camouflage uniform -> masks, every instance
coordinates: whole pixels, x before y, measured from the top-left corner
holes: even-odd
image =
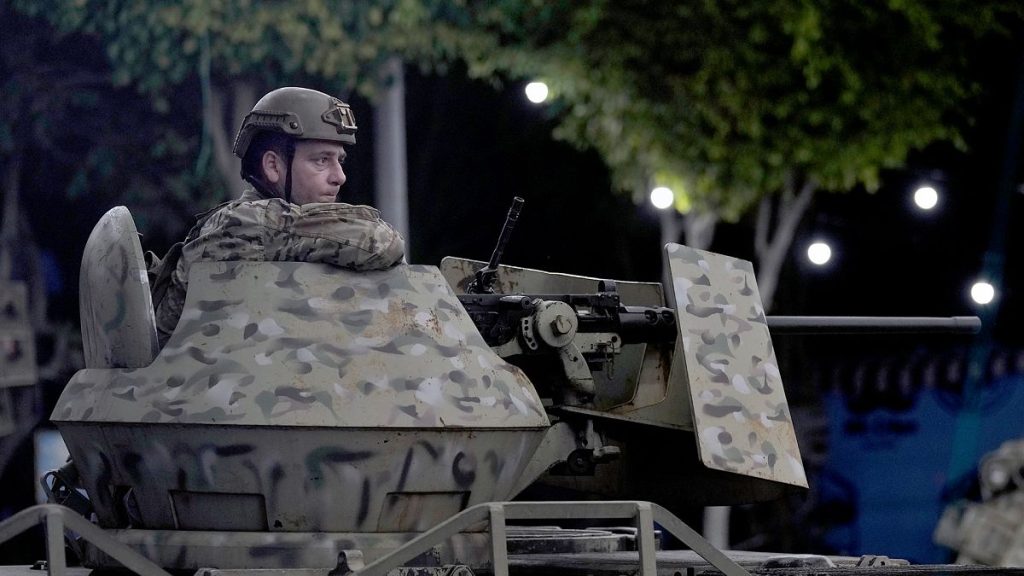
[[[325,263],[357,271],[388,269],[404,260],[404,241],[392,227],[381,219],[378,211],[371,207],[338,203],[290,204],[281,199],[263,197],[251,186],[235,201],[222,206],[204,219],[189,232],[166,294],[157,307],[155,316],[161,348],[175,329],[184,304],[191,263],[198,261],[296,261]]]

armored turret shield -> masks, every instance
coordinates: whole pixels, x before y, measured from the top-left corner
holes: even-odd
[[[679,340],[682,356],[677,355],[672,366],[673,378],[685,378],[688,385],[695,433],[702,462],[709,468],[805,487],[807,483],[792,421],[751,262],[670,243],[667,250],[678,316]]]
[[[149,365],[159,349],[155,326],[155,320],[147,275],[137,229],[127,208],[120,206],[109,210],[95,226],[87,242],[83,255],[80,279],[80,300],[82,332],[86,366],[93,368],[136,368]]]
[[[436,267],[402,265],[386,271],[352,272],[325,265],[290,262],[202,262],[192,265],[186,302],[177,328],[151,365],[138,369],[85,369],[70,380],[52,415],[66,441],[102,523],[116,523],[119,504],[110,491],[130,491],[139,505],[138,526],[164,529],[278,531],[419,531],[474,503],[507,498],[549,424],[536,392],[522,373],[491,352]]]

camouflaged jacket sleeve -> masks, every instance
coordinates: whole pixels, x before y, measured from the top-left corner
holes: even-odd
[[[404,241],[394,229],[380,218],[375,208],[338,203],[317,203],[300,206],[274,199],[228,204],[208,218],[197,235],[189,238],[184,247],[183,260],[190,263],[199,260],[229,261],[236,260],[320,262],[352,270],[378,270],[390,268],[404,259]]]
[[[178,322],[184,303],[190,265],[194,262],[206,260],[219,261],[293,261],[325,263],[357,271],[388,269],[404,260],[404,240],[392,227],[381,219],[375,208],[339,203],[318,203],[301,206],[288,203],[278,198],[228,203],[210,215],[189,233],[166,295],[156,310],[157,328],[161,346],[165,343]]]

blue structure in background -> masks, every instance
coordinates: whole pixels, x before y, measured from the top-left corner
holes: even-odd
[[[849,518],[833,518],[837,523],[827,532],[826,541],[838,554],[882,554],[922,563],[936,563],[950,561],[950,552],[932,542],[932,535],[945,504],[942,500],[951,454],[951,442],[960,399],[956,393],[930,388],[919,391],[908,410],[898,411],[890,409],[852,410],[845,394],[837,390],[826,394],[825,405],[829,422],[829,455],[816,488],[830,508],[851,511]],[[1017,374],[985,383],[982,426],[978,434],[977,458],[996,448],[1004,441],[1024,435],[1024,376]]]

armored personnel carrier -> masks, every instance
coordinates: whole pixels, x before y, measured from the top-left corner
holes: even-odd
[[[26,510],[0,525],[0,542],[36,523],[46,523],[50,574],[65,573],[64,532],[88,569],[127,568],[139,574],[278,575],[538,573],[721,572],[734,576],[786,566],[792,571],[878,570],[884,559],[836,559],[724,554],[669,512],[681,504],[742,502],[769,498],[808,486],[770,333],[826,325],[841,332],[879,325],[859,319],[766,318],[749,262],[676,244],[665,247],[673,281],[668,296],[657,283],[618,282],[497,265],[510,225],[488,263],[448,257],[439,267],[403,264],[384,272],[352,272],[315,264],[287,262],[209,262],[193,265],[182,318],[167,344],[159,350],[138,234],[126,208],[114,208],[99,222],[84,251],[81,282],[82,326],[87,365],[67,385],[52,414],[73,460],[44,479],[53,503]],[[516,502],[512,498],[537,483],[580,495],[580,502]],[[977,318],[896,320],[896,325],[966,332],[977,328]],[[614,519],[629,525],[624,529],[566,529],[550,527],[565,519]],[[691,550],[660,551],[657,535],[670,533]],[[651,443],[662,457],[652,462]]]

